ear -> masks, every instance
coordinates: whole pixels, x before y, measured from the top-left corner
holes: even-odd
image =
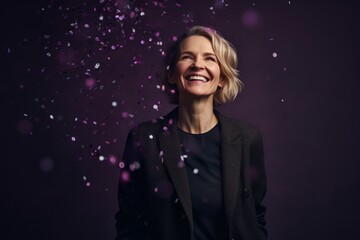
[[[224,84],[224,81],[222,77],[219,81],[218,86],[220,88],[222,88]]]
[[[176,83],[176,79],[174,77],[170,77],[169,76],[168,81],[170,84],[175,85]]]
[[[174,73],[170,72],[168,72],[167,75],[167,80],[169,83],[174,85],[174,83],[175,85],[177,81],[176,76]]]

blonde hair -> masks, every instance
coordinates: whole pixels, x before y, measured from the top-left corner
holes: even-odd
[[[170,102],[173,103],[178,104],[178,92],[175,84],[170,84],[168,80],[175,75],[174,74],[175,66],[178,60],[180,48],[180,44],[188,37],[196,35],[202,36],[208,39],[211,43],[219,64],[223,86],[217,90],[214,96],[214,105],[220,105],[234,100],[239,92],[242,90],[244,85],[238,77],[237,62],[238,64],[237,56],[235,48],[231,44],[212,28],[201,26],[194,26],[178,38],[174,45],[169,48],[165,60],[165,73],[163,79],[168,94],[170,98]]]

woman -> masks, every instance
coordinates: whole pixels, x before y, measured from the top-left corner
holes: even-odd
[[[166,81],[172,100],[179,106],[167,115],[158,119],[140,124],[129,132],[122,160],[119,188],[119,210],[116,215],[117,239],[192,240],[221,240],[225,239],[258,240],[266,239],[265,218],[265,208],[262,204],[266,189],[266,183],[263,156],[263,149],[261,135],[255,127],[225,117],[215,110],[214,106],[232,101],[243,86],[237,76],[237,59],[235,51],[229,43],[211,28],[195,26],[177,40],[175,44],[168,52],[166,62]]]

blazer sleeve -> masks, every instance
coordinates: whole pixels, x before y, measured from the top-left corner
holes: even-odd
[[[266,223],[265,216],[266,209],[263,203],[263,200],[265,196],[267,186],[266,185],[266,178],[264,162],[264,154],[262,136],[259,130],[256,130],[253,136],[253,140],[250,149],[250,163],[253,173],[254,173],[251,181],[254,197],[256,214],[258,226],[260,237],[263,240],[267,239],[267,231],[265,227]]]
[[[121,166],[118,188],[118,199],[119,209],[115,216],[116,222],[116,228],[117,232],[115,240],[142,240],[148,238],[146,231],[147,222],[145,218],[146,214],[145,188],[144,172],[141,166],[143,162],[144,158],[142,151],[142,147],[140,143],[136,138],[136,132],[133,128],[128,135],[125,146]]]

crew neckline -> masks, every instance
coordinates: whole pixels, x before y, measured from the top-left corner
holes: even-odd
[[[190,133],[183,130],[179,127],[177,127],[180,132],[186,134],[194,136],[198,136],[205,135],[210,133],[219,127],[219,120],[211,129],[206,132],[202,133]]]

